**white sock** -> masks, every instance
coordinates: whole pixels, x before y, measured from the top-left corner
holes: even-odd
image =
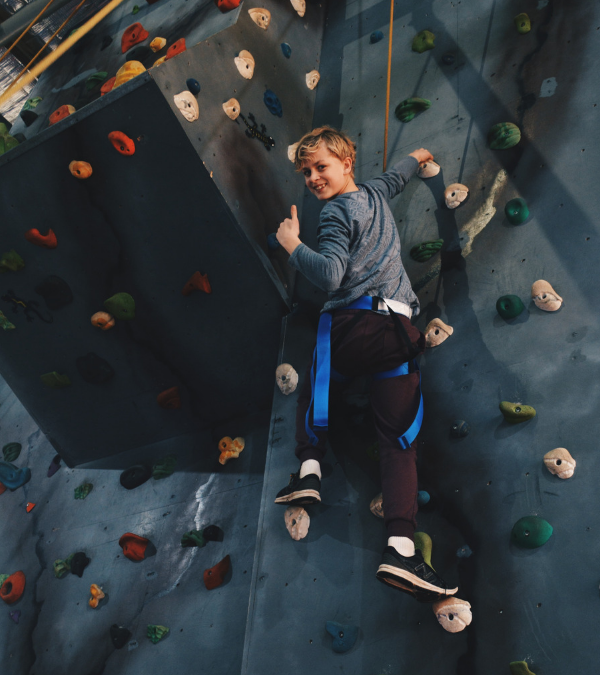
[[[300,469],[300,479],[301,479],[310,474],[316,474],[321,480],[321,474],[320,463],[316,460],[307,460],[302,463]]]
[[[397,536],[393,536],[388,538],[388,546],[392,547],[401,555],[405,557],[410,557],[414,556],[415,552],[415,547],[413,541],[407,537]]]

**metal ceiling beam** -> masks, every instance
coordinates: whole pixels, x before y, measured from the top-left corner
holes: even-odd
[[[33,0],[0,24],[0,46],[7,46],[19,37],[29,24],[43,8],[47,4],[48,0]],[[71,0],[54,0],[53,4],[44,12],[43,18],[47,18],[60,8],[67,4]]]

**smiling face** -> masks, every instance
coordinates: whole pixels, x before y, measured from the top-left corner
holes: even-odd
[[[305,184],[314,195],[320,200],[330,200],[343,193],[358,190],[352,178],[352,160],[349,156],[342,161],[328,150],[324,145],[320,144],[316,151],[302,164],[302,172],[305,178]]]

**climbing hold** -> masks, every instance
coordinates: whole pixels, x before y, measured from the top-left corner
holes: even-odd
[[[289,145],[287,151],[288,159],[293,163],[295,163],[296,157],[296,152],[300,142],[296,142],[296,143]]]
[[[4,583],[7,579],[8,579],[10,575],[6,574],[0,574],[0,588]]]
[[[52,460],[47,472],[47,477],[52,477],[59,469],[61,465],[60,464],[61,459],[59,455],[55,455],[55,456]]]
[[[457,555],[458,558],[469,558],[472,554],[473,553],[469,546],[466,544],[458,548],[456,555]]]
[[[373,44],[377,43],[383,39],[384,35],[382,31],[378,30],[371,33],[370,38],[370,43]]]
[[[245,440],[239,436],[232,440],[231,437],[224,437],[219,442],[219,448],[220,452],[219,463],[224,465],[232,458],[238,458],[240,453],[242,452],[245,446]]]
[[[306,0],[290,0],[291,3],[293,7],[296,11],[299,16],[302,17],[304,16],[306,9]]]
[[[102,384],[107,382],[114,377],[115,372],[108,362],[93,352],[91,352],[86,355],[76,359],[76,368],[82,378],[87,382],[93,384]]]
[[[76,552],[67,558],[66,562],[70,565],[70,570],[72,574],[77,575],[80,579],[83,575],[84,569],[90,564],[90,560],[84,552]]]
[[[287,43],[281,43],[280,47],[285,58],[290,58],[292,51],[291,46]]]
[[[83,161],[77,161],[75,160],[69,163],[69,170],[74,177],[81,179],[85,179],[89,178],[92,174],[92,169],[91,165],[87,162]]]
[[[272,114],[281,118],[282,116],[282,104],[278,98],[272,90],[269,89],[264,92],[263,100],[265,104],[268,109]]]
[[[155,61],[152,67],[154,67],[158,66],[162,64],[167,60],[165,55]]]
[[[6,487],[13,491],[26,484],[31,478],[31,471],[28,467],[19,468],[11,463],[3,461],[0,461],[0,482]]]
[[[134,141],[122,132],[120,131],[114,131],[108,134],[108,137],[114,148],[122,155],[130,156],[135,153],[135,146]]]
[[[140,10],[139,6],[138,5],[134,5],[133,10],[132,8],[132,13],[133,15],[137,14]]]
[[[423,506],[429,503],[431,498],[430,494],[426,491],[420,490],[417,493],[417,503],[419,506]]]
[[[447,187],[444,192],[444,198],[447,208],[454,209],[458,207],[468,199],[469,193],[469,188],[462,184],[455,183]]]
[[[102,38],[101,44],[100,51],[102,51],[108,47],[112,42],[113,40],[112,36],[107,35]]]
[[[254,71],[255,65],[255,61],[253,57],[249,51],[245,50],[241,50],[238,56],[235,57],[234,61],[239,73],[246,79],[252,79]]]
[[[504,401],[499,404],[500,410],[506,421],[510,423],[515,424],[530,420],[537,414],[534,408],[520,403],[513,403]]]
[[[144,41],[149,37],[149,33],[143,28],[142,23],[136,22],[124,30],[121,40],[121,49],[123,53],[127,52],[130,48],[139,43]]]
[[[278,240],[277,241],[276,233],[270,233],[267,237],[267,244],[269,249],[274,251],[278,250],[282,247],[281,246]]]
[[[300,506],[290,506],[285,510],[284,517],[286,527],[292,539],[298,541],[304,538],[308,533],[310,522],[310,518],[305,509]]]
[[[551,473],[562,479],[568,479],[573,475],[576,467],[576,462],[569,452],[566,448],[557,448],[545,454],[543,460],[545,465]]]
[[[91,322],[93,326],[101,328],[103,330],[108,330],[115,326],[115,321],[114,317],[110,314],[106,312],[101,311],[95,313],[91,318]]]
[[[154,55],[152,51],[147,45],[138,45],[128,52],[127,57],[129,61],[137,61],[143,63]]]
[[[505,213],[507,218],[510,223],[516,225],[524,223],[529,216],[529,210],[524,199],[520,198],[516,198],[509,201],[505,206]]]
[[[531,31],[531,21],[527,13],[520,13],[514,18],[514,22],[516,27],[519,34],[525,34]]]
[[[205,586],[208,590],[212,590],[220,586],[223,582],[230,568],[230,556],[228,555],[223,559],[211,568],[205,570],[203,576]]]
[[[350,650],[354,645],[358,637],[359,628],[356,626],[344,624],[332,621],[326,621],[326,630],[332,637],[332,650],[337,653],[344,653]]]
[[[22,111],[26,111],[35,109],[43,99],[42,97],[33,97],[35,98],[28,99],[23,106]]]
[[[261,8],[255,8],[247,10],[252,20],[256,25],[262,29],[266,30],[268,27],[271,20],[271,15],[268,9]]]
[[[97,608],[101,600],[105,598],[105,594],[99,586],[93,583],[90,588],[91,597],[88,602],[89,606],[93,608]]]
[[[320,74],[317,70],[313,70],[306,74],[305,79],[307,87],[311,90],[315,89],[320,79]]]
[[[116,649],[120,649],[125,646],[131,637],[132,634],[127,628],[114,624],[110,628],[110,638],[113,645]]]
[[[520,661],[518,662],[512,662],[509,664],[510,670],[511,675],[535,675],[529,668],[527,663],[524,661]]]
[[[384,515],[382,501],[382,492],[372,499],[370,505],[370,509],[373,514],[374,515],[379,518],[384,518]]]
[[[23,121],[27,127],[31,126],[38,118],[38,114],[32,110],[26,109],[22,109],[20,112],[20,116]]]
[[[491,149],[498,150],[503,150],[511,148],[518,144],[521,138],[521,133],[519,127],[512,123],[507,122],[505,123],[499,123],[492,126],[488,134],[488,144]]]
[[[447,65],[451,65],[455,63],[455,55],[451,53],[447,53],[442,56],[442,60],[443,64]]]
[[[159,625],[154,625],[148,624],[147,629],[147,636],[153,644],[159,643],[158,642],[169,633],[169,628]]]
[[[411,248],[410,253],[411,258],[418,262],[426,262],[440,250],[443,245],[444,241],[443,239],[437,239],[439,240],[424,242]]]
[[[431,105],[430,101],[426,99],[415,97],[404,100],[395,108],[395,115],[401,122],[406,123],[411,121],[417,115],[429,109]]]
[[[156,37],[151,41],[150,46],[149,44],[151,50],[156,53],[165,47],[167,43],[167,39],[160,37]]]
[[[420,178],[425,179],[438,175],[441,167],[437,163],[432,160],[429,160],[420,164],[417,170],[417,174]]]
[[[135,562],[139,562],[144,560],[146,550],[151,541],[144,537],[131,533],[125,533],[119,540],[119,545],[123,550],[124,556]]]
[[[71,105],[63,105],[53,112],[49,117],[49,127],[55,124],[70,115],[76,112],[76,109]]]
[[[461,438],[465,437],[469,434],[470,430],[470,425],[466,421],[462,420],[455,420],[452,424],[450,430],[450,436],[453,438]]]
[[[108,73],[104,71],[100,71],[88,77],[85,82],[86,90],[91,91],[101,83],[102,83],[106,80]]]
[[[552,526],[545,520],[538,516],[527,516],[518,520],[513,527],[511,535],[512,541],[518,546],[531,549],[540,547],[548,541],[553,532]]]
[[[93,489],[93,483],[83,483],[83,484],[74,489],[74,498],[83,500],[88,496]]]
[[[35,503],[27,502],[26,507],[26,512],[29,513],[34,509],[36,505]]]
[[[54,389],[61,389],[70,386],[71,384],[70,378],[65,374],[60,374],[56,371],[52,371],[52,372],[44,374],[40,378],[43,383],[47,386]]]
[[[281,392],[285,395],[289,395],[295,391],[298,383],[298,373],[289,363],[283,363],[278,366],[276,370],[276,382]]]
[[[177,409],[181,408],[181,399],[177,385],[164,391],[160,393],[157,397],[157,402],[160,407],[164,409]]]
[[[174,100],[175,104],[187,121],[192,122],[198,119],[199,115],[199,106],[197,101],[190,91],[185,90],[174,96]]]
[[[442,599],[432,604],[433,611],[440,625],[447,631],[451,633],[456,633],[465,629],[472,621],[471,604],[456,597]]]
[[[73,295],[69,286],[64,280],[57,276],[53,275],[45,278],[41,283],[34,287],[35,292],[42,296],[48,308],[52,310],[56,310],[61,308],[72,302]]]
[[[186,547],[197,547],[201,548],[205,546],[207,542],[205,540],[202,532],[198,530],[192,530],[183,534],[181,541],[181,546],[185,548]]]
[[[3,253],[0,259],[0,273],[5,273],[9,271],[16,272],[24,268],[25,264],[23,259],[13,248],[9,252]]]
[[[2,584],[0,588],[0,598],[7,604],[13,604],[21,598],[24,592],[26,580],[25,574],[21,571],[18,571],[6,578],[6,579]]]
[[[5,445],[2,449],[4,461],[9,462],[13,462],[19,457],[22,447],[20,443],[12,442]]]
[[[414,542],[415,548],[421,551],[424,560],[426,564],[433,568],[431,561],[432,549],[432,542],[431,538],[427,533],[423,532],[415,532],[414,537]]]
[[[203,536],[206,541],[210,541],[221,542],[224,540],[224,533],[222,529],[215,525],[210,525],[203,529]]]
[[[146,465],[135,465],[123,471],[120,476],[120,483],[125,489],[130,490],[137,488],[149,480],[152,475],[152,469]]]
[[[47,235],[42,235],[37,228],[32,228],[25,233],[25,237],[27,241],[38,246],[49,249],[57,248],[57,239],[55,234],[52,229],[48,229]]]
[[[0,325],[4,330],[8,330],[15,329],[15,325],[11,323],[5,315],[0,311]]]
[[[0,482],[0,495],[4,493],[6,490],[7,489],[5,485]],[[0,586],[2,582],[1,579],[1,574],[0,576]]]
[[[164,60],[168,60],[172,58],[185,51],[186,51],[186,45],[185,38],[181,38],[169,46]]]
[[[171,476],[174,472],[177,459],[175,455],[171,454],[154,463],[152,470],[152,476],[154,480],[159,480]]]
[[[438,346],[444,342],[447,338],[453,334],[453,328],[445,323],[437,317],[428,323],[425,329],[426,346],[430,348]]]
[[[56,578],[60,579],[65,577],[70,571],[70,565],[64,560],[59,559],[54,561],[53,568],[54,574]]]
[[[0,156],[17,146],[26,139],[22,134],[15,134],[15,136],[11,136],[8,132],[8,126],[4,123],[0,123]],[[20,141],[16,136],[22,137]]]
[[[434,48],[435,35],[428,30],[423,30],[418,33],[414,38],[412,44],[412,50],[416,52],[421,53]]]
[[[186,85],[189,91],[195,96],[196,96],[200,93],[201,89],[201,87],[200,83],[196,80],[192,78],[188,78],[186,81]]]
[[[118,87],[144,72],[147,70],[140,61],[132,60],[126,62],[117,72],[113,89]]]
[[[544,280],[537,280],[532,286],[531,295],[536,307],[545,311],[557,311],[562,305],[563,300],[562,299],[548,282]]]
[[[21,615],[21,611],[19,610],[14,610],[9,612],[9,617],[13,620],[15,624],[18,624]]]
[[[222,107],[228,117],[233,120],[237,119],[240,113],[241,108],[239,102],[234,98],[230,98],[227,102],[223,103]]]
[[[129,293],[121,292],[112,296],[103,302],[104,306],[108,312],[120,320],[127,320],[135,318],[135,302],[133,298]]]
[[[515,318],[523,312],[525,308],[523,303],[519,297],[515,295],[504,295],[499,298],[496,303],[496,308],[499,314],[503,319],[508,320]]]

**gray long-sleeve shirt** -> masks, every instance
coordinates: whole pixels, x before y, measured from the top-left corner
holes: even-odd
[[[406,157],[393,166],[389,171],[372,180],[357,184],[358,191],[342,194],[327,203],[321,211],[317,233],[319,252],[314,251],[304,244],[300,244],[293,252],[288,262],[317,286],[328,293],[328,300],[324,306],[323,311],[346,306],[363,295],[378,296],[403,302],[411,306],[413,317],[419,313],[419,302],[413,290],[401,260],[399,235],[388,202],[401,192],[418,167],[418,161],[413,157]]]

